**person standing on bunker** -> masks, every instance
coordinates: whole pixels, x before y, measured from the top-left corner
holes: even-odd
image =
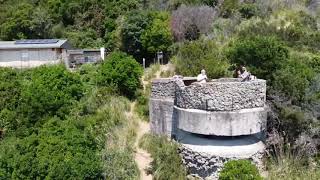
[[[208,78],[207,77],[206,72],[203,68],[201,71],[201,72],[197,77],[197,82],[202,83],[206,83]]]

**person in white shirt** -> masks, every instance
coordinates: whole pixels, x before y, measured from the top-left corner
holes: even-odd
[[[201,75],[200,73],[197,77],[197,82],[202,83],[206,83],[208,78],[207,77],[206,72],[203,68],[201,71]]]

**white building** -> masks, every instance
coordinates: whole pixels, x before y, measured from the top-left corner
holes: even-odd
[[[66,40],[52,39],[40,39],[38,40],[28,40],[6,41],[0,41],[0,66],[4,67],[27,68],[39,66],[45,64],[54,64],[58,63],[67,59],[67,50],[73,48]]]

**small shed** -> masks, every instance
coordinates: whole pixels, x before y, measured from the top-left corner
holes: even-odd
[[[58,63],[67,59],[67,50],[72,48],[72,47],[67,40],[53,39],[37,39],[35,40],[28,40],[6,41],[0,41],[0,66],[4,67],[27,68],[39,66],[45,64],[54,64]]]
[[[103,60],[104,60],[105,52],[105,48],[102,48],[98,49],[84,49],[68,50],[67,52],[68,56],[66,65],[67,67],[72,69],[77,68],[84,64],[93,63],[97,63]]]

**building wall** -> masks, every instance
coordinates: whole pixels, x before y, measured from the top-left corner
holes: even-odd
[[[16,68],[23,67],[21,68],[33,67],[45,64],[53,64],[58,63],[62,56],[63,49],[49,48],[47,49],[20,49],[4,50],[0,50],[0,66],[9,67],[18,67]]]
[[[68,52],[68,63],[66,63],[69,67],[70,68],[78,68],[76,67],[83,65],[81,64],[92,63],[96,63],[102,60],[101,55],[101,54],[100,50],[94,51],[81,51],[81,49],[78,53],[76,50],[71,50],[73,51]]]

